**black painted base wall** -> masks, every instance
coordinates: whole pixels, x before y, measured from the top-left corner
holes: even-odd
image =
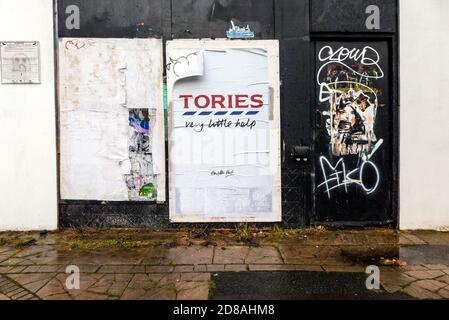
[[[59,208],[59,224],[61,228],[76,228],[85,227],[106,228],[110,227],[123,228],[145,228],[164,229],[188,227],[234,228],[237,224],[233,223],[183,224],[174,224],[169,222],[168,204],[150,204],[118,202],[76,201],[61,201]],[[299,183],[297,179],[307,179],[307,175],[302,171],[289,170],[282,175],[283,181],[289,181],[291,187],[286,186],[282,188],[283,204],[283,219],[282,226],[287,227],[301,227],[306,226],[307,219],[305,211],[300,210],[307,201],[308,192],[300,187],[308,183]],[[267,223],[254,225],[263,227],[274,225]]]
[[[224,38],[231,19],[240,24],[249,24],[256,34],[256,39],[278,39],[280,43],[281,97],[281,137],[284,148],[282,155],[282,181],[283,227],[305,227],[314,221],[315,164],[312,156],[309,162],[300,163],[291,157],[291,149],[298,145],[308,145],[314,150],[315,117],[314,38],[326,36],[343,37],[347,35],[385,35],[394,39],[393,44],[397,46],[396,36],[397,24],[397,0],[391,0],[318,0],[92,0],[56,0],[58,37],[141,38],[154,37],[166,40],[185,38]],[[174,228],[200,226],[205,224],[170,224],[168,214],[168,203],[164,205],[133,203],[106,203],[91,201],[61,201],[59,207],[59,222],[61,228],[89,226],[94,227]],[[381,9],[382,26],[380,30],[365,30],[365,8],[369,5],[378,5]],[[80,8],[81,26],[79,30],[67,30],[65,24],[67,16],[65,10],[68,5],[76,5]],[[393,159],[394,175],[391,179],[393,190],[392,217],[397,217],[397,169],[397,139],[393,139]],[[397,114],[392,121],[394,137],[397,137]],[[236,224],[206,224],[210,227],[232,227]],[[397,73],[393,73],[393,83],[397,83]],[[393,57],[394,64],[397,68],[397,57]],[[395,87],[393,101],[397,102]]]

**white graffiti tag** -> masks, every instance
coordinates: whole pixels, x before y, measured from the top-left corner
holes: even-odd
[[[361,157],[361,162],[354,170],[349,170],[346,166],[344,158],[340,158],[334,166],[330,162],[326,157],[322,156],[319,161],[324,179],[324,182],[317,186],[317,189],[323,187],[324,187],[329,199],[331,198],[331,191],[343,187],[347,193],[348,191],[348,186],[352,184],[359,185],[368,195],[376,191],[380,182],[380,174],[376,165],[370,160],[374,154],[382,144],[383,140],[381,138],[375,146],[370,154]],[[374,175],[374,180],[369,184],[365,181],[367,173],[371,171]]]
[[[337,63],[345,67],[353,73],[359,76],[374,79],[380,79],[384,77],[384,73],[379,64],[380,60],[380,57],[377,51],[373,47],[366,46],[362,49],[353,48],[353,49],[342,47],[334,51],[331,46],[324,46],[320,51],[318,55],[318,61],[325,62],[318,71],[318,77],[321,73],[329,64]],[[351,66],[357,64],[374,67],[378,72],[371,75],[364,73]],[[319,85],[321,84],[319,76],[317,79]]]

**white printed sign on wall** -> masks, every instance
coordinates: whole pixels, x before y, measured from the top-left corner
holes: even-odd
[[[40,75],[40,44],[36,41],[29,41],[25,42],[0,42],[0,54],[1,84],[38,84],[41,82]]]
[[[279,74],[279,49],[277,40],[250,41],[208,40],[176,40],[167,42],[167,79],[169,106],[170,221],[175,222],[274,222],[281,221]]]

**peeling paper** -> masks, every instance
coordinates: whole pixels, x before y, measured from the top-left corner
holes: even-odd
[[[170,219],[174,222],[203,222],[280,221],[280,171],[279,102],[278,48],[276,41],[254,41],[248,42],[232,41],[176,40],[168,43],[167,50],[168,62],[184,61],[183,69],[173,69],[173,65],[167,66],[167,70],[170,112],[170,176]],[[253,103],[256,107],[237,107],[240,103],[237,96],[245,96],[247,104]],[[195,63],[203,61],[203,69]],[[197,58],[198,52],[202,52],[201,59]]]
[[[60,83],[61,173],[61,199],[77,200],[132,201],[150,200],[165,201],[165,177],[163,172],[165,157],[163,145],[164,137],[164,128],[162,93],[162,44],[160,40],[151,39],[60,39],[59,79]],[[145,122],[131,122],[130,117],[137,108],[149,116],[147,129],[139,131],[139,125]],[[143,186],[154,182],[154,193],[147,188],[145,193],[140,192]],[[132,147],[137,144],[138,150]]]
[[[176,80],[180,80],[185,78],[204,75],[204,54],[202,50],[191,52],[184,55],[178,56],[174,58],[170,57],[168,61],[167,69],[171,69],[172,73],[176,78]]]

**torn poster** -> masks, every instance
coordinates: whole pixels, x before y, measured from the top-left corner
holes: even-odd
[[[170,125],[170,218],[172,222],[281,222],[280,146],[279,113],[279,72],[278,41],[175,40],[167,43],[167,72]]]
[[[135,201],[165,201],[165,154],[163,100],[162,95],[162,40],[152,39],[60,39],[59,48],[59,59],[61,151],[61,198],[69,200]]]
[[[125,175],[128,188],[129,199],[135,201],[156,199],[157,194],[156,185],[156,177],[153,170],[152,139],[153,130],[156,116],[154,111],[150,116],[149,109],[130,109],[129,112],[129,159],[131,163],[131,169],[130,174]]]
[[[326,125],[332,149],[332,154],[336,156],[357,155],[367,157],[372,151],[378,141],[374,130],[378,105],[378,95],[382,93],[375,87],[376,81],[384,77],[384,72],[380,66],[380,55],[374,48],[366,46],[362,49],[341,47],[337,49],[327,45],[321,48],[317,57],[321,64],[317,74],[317,82],[320,88],[319,102],[329,102],[329,111],[324,113],[327,118]]]

